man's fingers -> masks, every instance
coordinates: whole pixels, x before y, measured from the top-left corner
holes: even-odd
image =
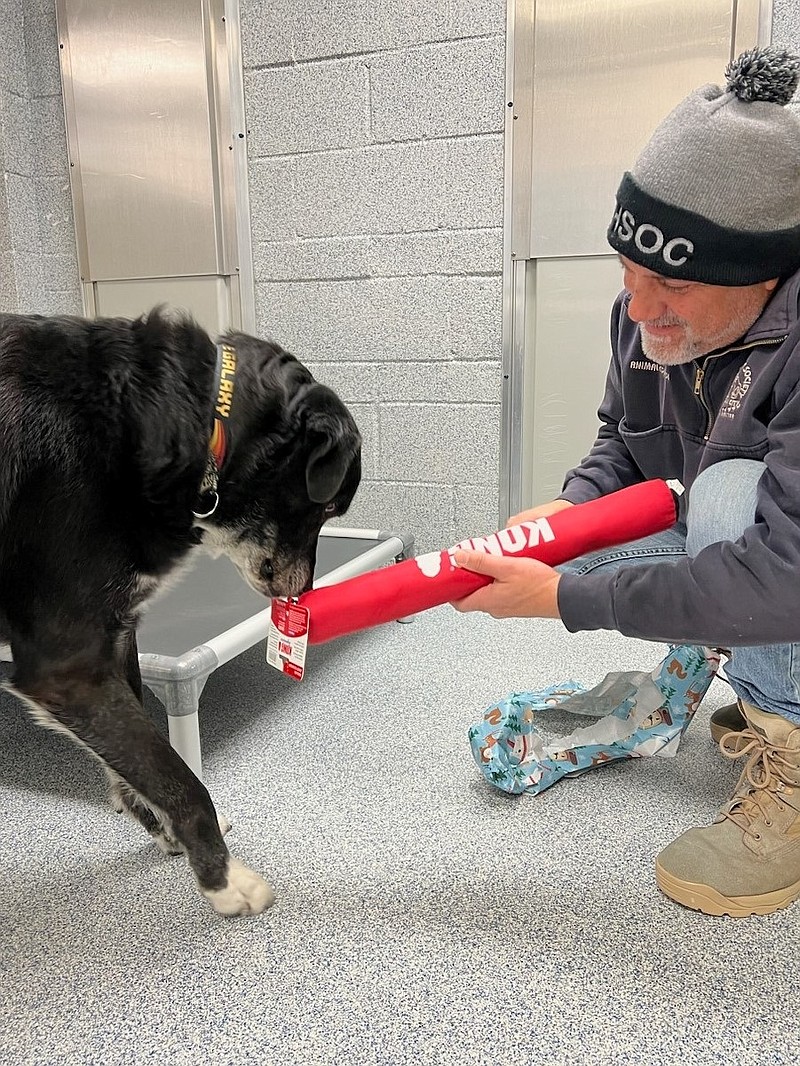
[[[495,558],[486,553],[459,549],[453,556],[455,564],[460,567],[476,573],[482,573],[490,576],[494,576],[492,564]]]

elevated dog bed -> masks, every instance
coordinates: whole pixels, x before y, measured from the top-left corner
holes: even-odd
[[[266,638],[269,618],[269,601],[249,588],[226,557],[215,559],[199,551],[193,567],[176,586],[157,599],[146,613],[138,633],[139,661],[142,678],[167,709],[170,743],[198,776],[203,775],[199,733],[199,699],[208,677],[217,668]],[[331,585],[364,572],[411,557],[414,553],[414,537],[407,533],[325,526],[320,532],[314,587]],[[10,649],[0,646],[0,657],[10,661]]]

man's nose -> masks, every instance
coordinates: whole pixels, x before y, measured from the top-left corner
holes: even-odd
[[[631,295],[628,307],[628,315],[634,322],[645,322],[660,318],[666,312],[667,308],[663,298],[657,286],[648,279],[639,279],[629,291]]]

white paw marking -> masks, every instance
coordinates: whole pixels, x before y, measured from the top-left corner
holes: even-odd
[[[231,824],[225,816],[217,812],[217,818],[221,834],[224,837],[232,828]]]
[[[229,860],[227,888],[215,891],[204,891],[203,893],[217,912],[226,915],[259,914],[274,902],[275,898],[274,892],[267,882],[255,872],[231,856]]]

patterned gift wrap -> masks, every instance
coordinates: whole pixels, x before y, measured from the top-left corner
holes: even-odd
[[[720,660],[718,651],[703,647],[683,645],[672,647],[664,660],[651,672],[630,672],[610,674],[592,690],[572,680],[535,692],[516,692],[487,709],[481,721],[471,727],[468,734],[474,758],[484,776],[493,784],[508,793],[540,793],[565,776],[574,776],[611,761],[649,756],[674,757],[681,739],[718,669]],[[595,717],[599,720],[561,737],[548,736],[547,713],[555,709]]]

